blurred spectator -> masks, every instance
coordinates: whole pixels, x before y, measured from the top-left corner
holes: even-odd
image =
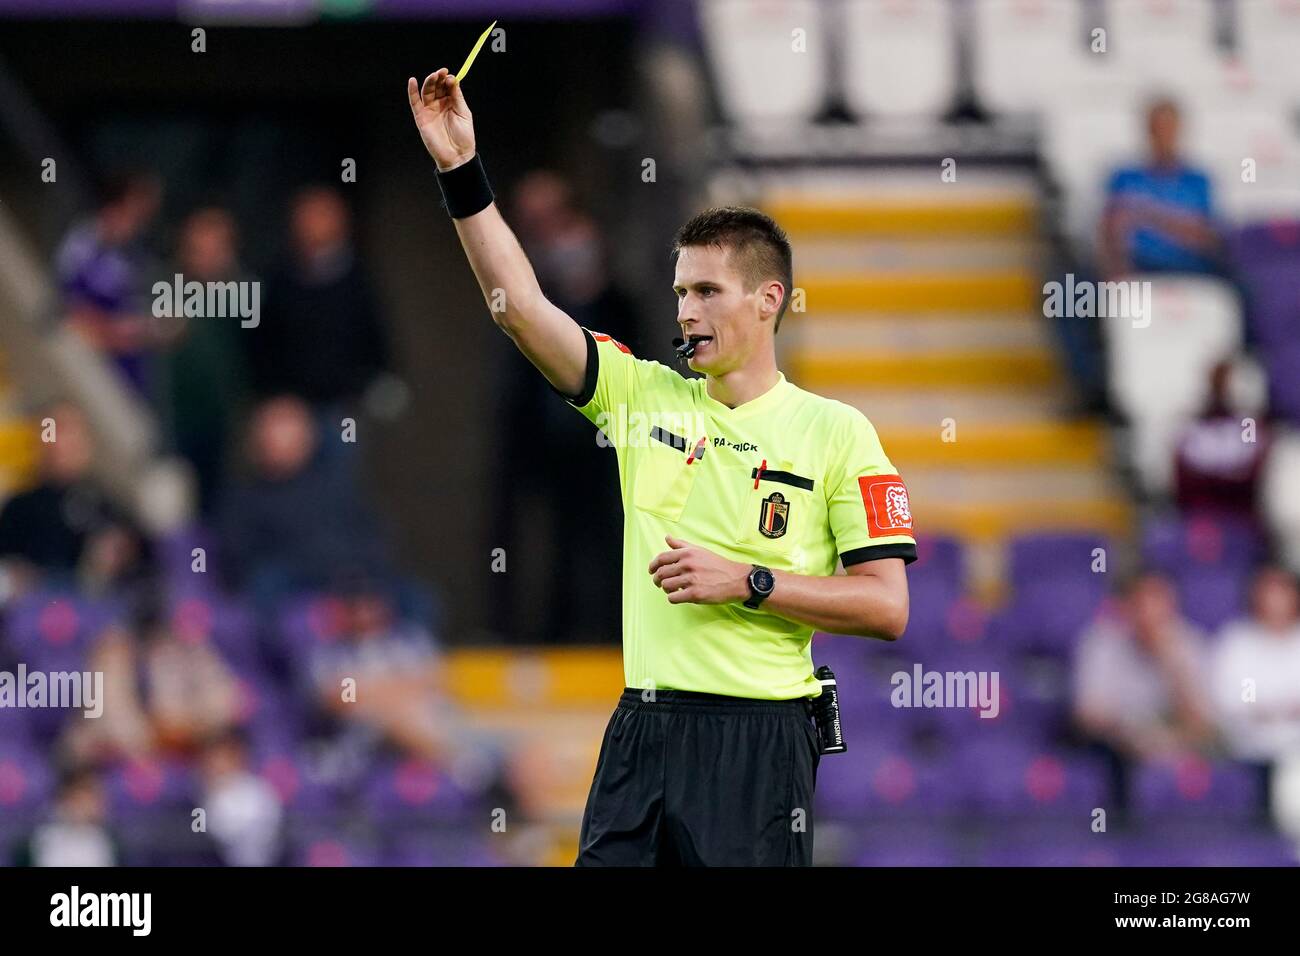
[[[150,261],[143,247],[144,234],[160,208],[162,189],[160,179],[149,173],[129,172],[112,175],[101,181],[95,215],[73,225],[60,244],[56,256],[56,269],[67,321],[116,364],[128,383],[144,396],[151,394],[150,355],[156,344],[157,331],[151,312]]]
[[[340,603],[344,618],[340,640],[315,646],[308,665],[316,701],[323,710],[341,719],[362,723],[409,755],[446,765],[455,747],[449,737],[449,712],[443,698],[441,655],[433,636],[419,625],[399,619],[393,602],[377,586],[350,587]]]
[[[152,606],[139,623],[144,658],[145,698],[157,745],[165,750],[182,753],[194,753],[199,744],[235,727],[240,717],[242,696],[237,677],[203,634],[180,634]]]
[[[139,687],[140,652],[134,635],[125,627],[113,626],[99,636],[88,657],[87,670],[103,673],[103,713],[97,718],[75,715],[69,719],[62,744],[70,765],[99,767],[125,760],[144,760],[155,753],[155,737]]]
[[[1202,701],[1205,671],[1205,636],[1180,614],[1175,589],[1168,579],[1159,573],[1143,571],[1125,580],[1113,602],[1081,635],[1073,670],[1075,721],[1079,730],[1110,762],[1117,804],[1122,810],[1127,786],[1127,766],[1130,761],[1158,758],[1207,747],[1214,740],[1209,712]]]
[[[111,502],[91,473],[94,450],[89,427],[81,410],[68,402],[49,408],[42,417],[53,420],[52,441],[42,441],[38,486],[10,498],[0,510],[0,560],[10,581],[9,594],[38,585],[44,578],[75,580],[86,592],[99,592],[115,586],[137,583],[148,562],[147,544],[136,528]]]
[[[15,864],[21,866],[54,867],[109,867],[117,865],[119,858],[117,841],[106,825],[106,802],[102,785],[96,773],[85,768],[65,773],[59,783],[50,820],[38,826],[16,854]]]
[[[293,199],[290,226],[291,251],[287,260],[267,277],[261,323],[245,336],[256,389],[263,396],[285,393],[298,396],[331,413],[360,396],[386,367],[389,359],[387,337],[372,284],[362,268],[352,244],[350,211],[336,189],[322,186],[305,189]]]
[[[222,862],[231,866],[259,866],[282,865],[286,864],[283,828],[284,809],[271,783],[249,770],[246,742],[239,733],[229,732],[211,739],[201,755],[202,805],[206,812],[207,831]]]
[[[1149,106],[1147,121],[1150,155],[1146,165],[1118,169],[1112,175],[1107,190],[1107,205],[1102,219],[1099,244],[1101,269],[1107,280],[1133,273],[1169,272],[1180,273],[1209,273],[1219,271],[1220,238],[1215,225],[1209,176],[1182,160],[1179,143],[1181,119],[1178,107],[1172,100],[1161,99]]]
[[[1225,741],[1231,753],[1241,759],[1265,763],[1289,757],[1300,757],[1300,592],[1295,575],[1280,567],[1269,565],[1259,570],[1252,581],[1250,616],[1225,626],[1214,651],[1211,671],[1213,695]]]
[[[181,318],[171,320],[166,357],[162,403],[164,422],[174,447],[197,471],[200,512],[206,517],[212,513],[215,494],[221,480],[233,419],[240,409],[248,386],[240,336],[253,332],[234,317]],[[194,210],[182,224],[174,266],[167,274],[181,273],[185,282],[253,282],[254,278],[239,261],[237,225],[229,212],[221,207],[211,206]]]
[[[616,452],[599,444],[593,426],[560,401],[541,376],[512,349],[505,360],[500,420],[512,422],[511,439],[501,445],[494,537],[509,553],[533,555],[541,576],[526,595],[516,590],[510,599],[495,602],[497,631],[517,642],[615,643],[621,640],[618,563],[621,546],[622,513],[617,498],[608,492],[617,478]],[[552,172],[540,170],[525,175],[513,191],[511,219],[546,296],[583,326],[609,334],[641,355],[633,305],[608,276],[602,236],[595,221],[576,206],[568,182]],[[524,629],[528,621],[536,621],[537,633]],[[503,584],[518,587],[515,575]],[[541,605],[543,613],[522,612]],[[584,521],[572,522],[574,514],[584,514]]]
[[[454,705],[446,689],[441,647],[426,627],[402,617],[390,589],[359,580],[334,601],[343,618],[339,640],[315,645],[308,665],[309,690],[320,710],[341,724],[330,745],[336,757],[354,763],[369,763],[377,748],[387,744],[404,755],[431,763],[448,773],[460,788],[493,807],[503,807],[511,814],[519,806],[511,765],[492,732],[479,729]]]
[[[1175,473],[1177,504],[1186,512],[1203,512],[1257,521],[1256,509],[1257,491],[1269,449],[1271,434],[1259,407],[1247,408],[1231,394],[1235,363],[1226,361],[1216,364],[1211,373],[1210,395],[1202,416],[1187,426],[1177,440]],[[1255,424],[1250,441],[1242,423],[1244,417],[1253,417]]]
[[[298,398],[283,395],[260,404],[252,417],[247,452],[253,474],[228,490],[219,509],[219,527],[231,585],[249,588],[253,599],[265,610],[294,592],[334,588],[358,575],[384,577],[392,574],[379,533],[376,519],[363,504],[348,468],[335,456],[322,454],[319,430],[307,406]]]

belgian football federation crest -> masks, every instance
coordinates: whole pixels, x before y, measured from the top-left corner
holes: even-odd
[[[759,521],[759,530],[766,538],[778,538],[785,534],[788,527],[790,503],[786,501],[780,492],[774,492],[762,500]]]

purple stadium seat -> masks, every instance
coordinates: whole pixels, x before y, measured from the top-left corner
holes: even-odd
[[[177,760],[164,759],[132,761],[115,767],[108,773],[107,790],[111,815],[116,818],[135,818],[183,809],[192,805],[197,795],[193,766]]]
[[[1009,866],[1048,867],[1111,867],[1120,865],[1122,854],[1121,841],[1113,835],[1072,832],[1054,839],[1041,842],[1011,842],[1000,840],[990,842],[981,849],[977,865],[988,867]]]
[[[1293,330],[1291,340],[1285,343],[1279,343],[1270,348],[1266,356],[1269,379],[1270,409],[1274,415],[1295,423],[1300,423],[1300,341],[1295,340],[1300,330]]]
[[[1248,290],[1248,321],[1258,341],[1267,348],[1294,342],[1300,329],[1300,262],[1294,261],[1249,266],[1242,270],[1242,279]]]
[[[295,814],[311,817],[322,817],[337,811],[345,796],[342,787],[325,778],[314,763],[306,758],[301,751],[285,750],[260,756],[255,761],[256,772],[273,786],[287,810]]]
[[[122,616],[124,605],[121,601],[85,601],[68,592],[38,591],[20,597],[10,606],[7,618],[9,644],[14,657],[26,664],[29,670],[72,671],[84,669],[87,652],[95,639],[107,627]]]
[[[859,867],[946,867],[962,865],[962,859],[959,850],[943,835],[934,835],[920,841],[907,833],[896,837],[887,835],[878,836],[866,841],[854,858],[851,865]]]
[[[1020,740],[1004,738],[990,738],[965,746],[959,751],[964,783],[971,793],[976,811],[990,815],[1024,817],[1031,814],[1085,820],[1093,808],[1105,805],[1107,786],[1104,768],[1095,759],[1082,755],[1037,747]]]
[[[1228,621],[1244,613],[1246,604],[1247,580],[1245,572],[1229,568],[1192,567],[1181,573],[1177,579],[1182,609],[1187,618],[1212,634]]]
[[[965,587],[964,560],[961,542],[957,538],[946,536],[922,536],[917,542],[917,560],[908,569],[909,580],[914,578],[937,579],[950,582],[959,593]]]
[[[1171,575],[1192,567],[1229,567],[1245,570],[1252,566],[1263,554],[1265,544],[1254,527],[1246,520],[1206,515],[1185,516],[1173,514],[1147,520],[1143,525],[1141,552],[1145,562]]]
[[[1276,220],[1256,224],[1240,229],[1228,238],[1231,258],[1239,268],[1248,268],[1261,264],[1300,264],[1300,220]]]
[[[1159,827],[1123,835],[1122,840],[1122,866],[1296,866],[1299,861],[1295,849],[1285,838],[1265,828],[1227,825],[1201,825],[1193,831],[1171,829],[1163,832]]]
[[[376,819],[395,820],[420,817],[453,819],[471,808],[472,801],[453,781],[447,773],[426,762],[414,759],[405,759],[378,766],[369,777],[363,798],[367,814]]]
[[[158,560],[165,576],[171,585],[184,585],[201,581],[211,588],[216,588],[218,547],[216,536],[210,529],[197,525],[165,534],[157,542]],[[194,569],[195,557],[193,553],[196,548],[203,548],[204,571],[200,573]]]
[[[15,815],[25,811],[34,811],[46,808],[53,792],[54,784],[53,774],[46,761],[36,749],[23,742],[6,738],[0,738],[0,817]]]
[[[225,660],[242,669],[260,668],[262,663],[256,637],[256,619],[250,607],[243,602],[228,598],[199,584],[189,584],[173,590],[169,603],[170,623],[174,632],[183,639],[195,641],[210,641]]]
[[[1010,543],[1010,576],[1014,587],[1019,588],[1024,584],[1048,576],[1060,576],[1073,577],[1079,573],[1091,575],[1094,548],[1105,548],[1111,553],[1108,540],[1103,536],[1078,533],[1051,533],[1019,536]]]
[[[850,749],[844,754],[822,757],[817,776],[816,798],[819,812],[851,820],[877,818],[883,814],[914,816],[956,813],[962,808],[964,796],[960,786],[955,784],[953,768],[948,761],[874,739],[866,738],[849,742]]]
[[[1158,820],[1179,817],[1212,817],[1217,821],[1251,821],[1258,816],[1261,803],[1261,781],[1254,769],[1226,762],[1210,762],[1198,757],[1186,757],[1170,762],[1148,762],[1139,766],[1131,786],[1134,818],[1141,820]]]
[[[408,867],[435,867],[456,866],[495,867],[509,865],[501,850],[493,846],[494,838],[471,837],[458,833],[403,833],[386,842],[381,855],[381,865]],[[496,834],[494,839],[505,840],[505,834]]]
[[[293,866],[324,867],[372,867],[380,864],[379,855],[375,847],[368,841],[326,831],[297,835],[292,841],[291,860]]]

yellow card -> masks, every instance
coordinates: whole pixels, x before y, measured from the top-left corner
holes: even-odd
[[[493,21],[478,39],[460,70],[455,75],[462,84],[466,76],[481,48],[495,26],[497,21]]]

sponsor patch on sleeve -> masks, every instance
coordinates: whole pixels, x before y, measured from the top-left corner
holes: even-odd
[[[628,355],[632,354],[630,349],[622,343],[613,338],[607,334],[593,332],[592,334],[594,339],[599,342],[606,341],[610,342],[620,350]]]
[[[870,538],[902,534],[913,536],[912,517],[907,489],[899,475],[860,476],[858,481],[866,515]]]

